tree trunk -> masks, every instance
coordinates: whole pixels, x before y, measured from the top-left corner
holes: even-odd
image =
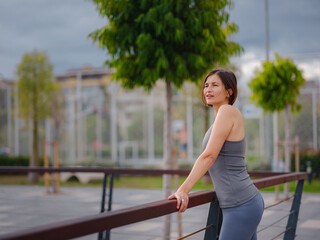
[[[166,106],[164,116],[164,169],[172,169],[173,164],[172,159],[172,121],[171,117],[172,97],[172,89],[171,82],[167,80],[166,81]],[[164,198],[167,198],[171,193],[171,176],[169,175],[164,175],[163,178],[163,186]],[[170,229],[171,222],[171,215],[167,215],[163,218],[165,219],[164,224],[164,234],[163,239],[167,240],[171,239],[170,238],[171,227]]]
[[[37,117],[35,117],[33,118],[32,135],[32,152],[29,164],[30,167],[34,167],[39,166],[38,146],[38,122]],[[39,174],[34,172],[29,172],[28,175],[28,181],[31,183],[37,183],[39,179]]]
[[[284,145],[285,151],[285,172],[289,172],[290,170],[290,128],[291,130],[290,121],[290,105],[288,104],[286,104],[285,115],[285,147]],[[286,183],[284,189],[285,197],[288,197],[289,187],[289,183]]]

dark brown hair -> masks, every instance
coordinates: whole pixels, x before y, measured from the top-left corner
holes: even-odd
[[[208,105],[206,102],[206,101],[203,90],[206,82],[208,78],[209,77],[215,74],[218,75],[222,82],[224,86],[227,91],[230,89],[232,90],[232,94],[230,94],[229,100],[228,104],[233,105],[237,97],[238,92],[237,87],[237,80],[235,75],[233,72],[221,69],[217,69],[210,71],[207,75],[204,80],[202,92],[202,100],[205,105],[208,106],[212,107],[212,105]]]

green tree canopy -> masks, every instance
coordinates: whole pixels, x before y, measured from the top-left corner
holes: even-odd
[[[123,86],[130,88],[137,86],[142,86],[150,90],[157,80],[162,79],[173,82],[176,87],[181,87],[185,80],[190,80],[195,82],[217,63],[227,63],[230,55],[240,53],[242,49],[238,44],[228,40],[229,35],[237,32],[238,28],[236,24],[229,22],[229,13],[224,9],[232,4],[230,0],[209,1],[205,0],[176,0],[166,1],[160,0],[156,1],[146,0],[94,0],[101,15],[107,17],[109,21],[107,25],[89,35],[94,41],[98,41],[100,47],[107,49],[112,59],[105,62],[111,67],[116,68],[115,78],[122,81]]]
[[[39,52],[35,50],[30,53],[25,54],[22,59],[21,63],[17,66],[18,85],[19,107],[19,111],[20,117],[26,120],[33,119],[38,119],[38,120],[51,115],[52,111],[50,107],[54,96],[55,85],[52,81],[53,73],[53,66],[51,65],[45,52]]]
[[[263,70],[256,70],[254,77],[249,84],[249,86],[253,93],[250,99],[266,111],[270,111],[272,112],[285,110],[285,171],[290,171],[290,143],[289,145],[290,137],[290,111],[298,111],[302,108],[297,102],[297,97],[300,91],[300,87],[305,84],[305,79],[303,78],[302,73],[293,62],[290,58],[283,58],[276,54],[276,58],[274,62],[269,61],[263,62]],[[276,160],[278,157],[278,144],[275,144],[274,151]],[[288,197],[289,185],[285,183],[285,193]]]
[[[286,107],[286,105],[290,105],[293,111],[299,111],[301,107],[297,102],[296,99],[299,94],[300,87],[304,85],[305,81],[303,77],[301,72],[290,58],[283,58],[276,54],[276,62],[269,61],[263,62],[263,70],[256,69],[254,77],[249,84],[252,91],[252,95],[250,99],[265,110],[271,112],[284,110]]]

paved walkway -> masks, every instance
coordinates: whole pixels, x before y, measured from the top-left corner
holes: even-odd
[[[45,188],[36,186],[0,186],[0,240],[2,234],[8,233],[49,223],[91,215],[99,213],[101,196],[101,188],[96,187],[61,187],[61,194],[53,194],[49,195],[45,193]],[[320,239],[320,194],[303,194],[302,204],[301,206],[296,239],[303,240],[309,240]],[[111,240],[129,239],[132,240],[158,240],[162,239],[163,222],[163,217],[158,218],[114,229],[111,232]],[[134,189],[123,189],[115,188],[114,195],[113,210],[129,207],[158,200],[163,199],[162,191],[158,190]],[[182,214],[183,226],[183,235],[193,232],[205,226],[209,204],[205,204],[188,210]],[[260,230],[287,214],[291,206],[291,202],[285,202],[264,212],[262,221],[259,227]],[[270,239],[285,229],[287,219],[284,219],[270,228],[258,233],[258,239]],[[172,214],[172,239],[178,238],[177,229],[177,221],[176,214]],[[274,202],[274,193],[262,193],[267,207]],[[97,239],[97,234],[93,234],[77,239],[86,240]],[[193,236],[187,239],[203,239],[203,232]],[[282,235],[279,239],[283,239]]]

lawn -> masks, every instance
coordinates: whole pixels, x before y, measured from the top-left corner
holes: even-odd
[[[119,188],[135,188],[158,189],[162,189],[162,177],[158,176],[120,176],[119,178],[115,178],[114,183],[114,187]],[[27,180],[27,175],[0,175],[0,185],[30,185]],[[311,193],[320,193],[320,179],[313,179],[310,185],[307,180],[305,180],[304,187],[303,191]],[[67,182],[61,182],[61,186],[81,186],[102,187],[102,181],[93,181],[86,184],[83,184],[77,181],[69,181]],[[210,189],[213,187],[211,184],[207,185],[203,184],[201,179],[195,186],[193,190],[203,190]],[[295,189],[295,182],[290,182],[290,190],[292,193]],[[262,189],[260,191],[274,191],[275,186]],[[42,177],[37,185],[44,186],[44,181]],[[184,181],[185,177],[179,177],[179,185]],[[173,190],[175,188],[175,184],[173,180],[172,186]],[[283,189],[283,184],[280,185],[280,191],[284,190]]]

